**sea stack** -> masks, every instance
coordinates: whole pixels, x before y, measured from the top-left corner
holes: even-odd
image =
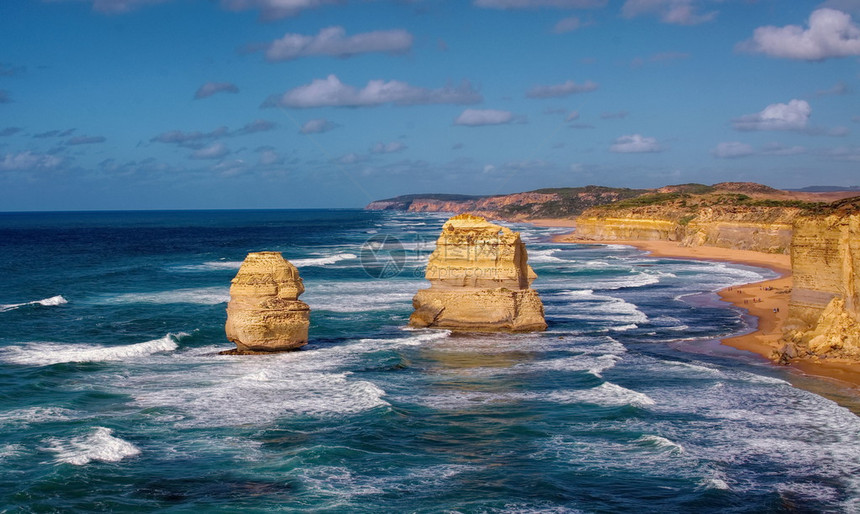
[[[466,214],[451,217],[444,225],[426,269],[425,278],[432,284],[429,289],[419,290],[413,299],[414,312],[411,316],[409,324],[414,327],[444,328],[459,331],[504,331],[517,332],[546,330],[543,305],[536,291],[529,287],[537,276],[527,263],[527,252],[518,232],[489,222],[482,217]]]
[[[248,254],[232,282],[227,310],[226,334],[228,339],[236,344],[237,348],[223,353],[240,354],[266,353],[293,350],[307,344],[310,308],[297,297],[304,292],[303,283],[295,266],[283,258],[281,252],[253,252]]]

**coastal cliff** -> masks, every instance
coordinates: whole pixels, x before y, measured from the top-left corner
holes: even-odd
[[[552,188],[505,195],[477,196],[434,194],[418,195],[408,195],[372,202],[364,208],[368,210],[398,210],[412,212],[433,212],[470,213],[486,217],[511,220],[523,220],[545,218],[572,218],[588,208],[638,196],[650,190],[645,190],[596,186],[587,186],[574,188]]]
[[[785,344],[778,353],[778,358],[783,361],[805,357],[844,358],[854,360],[860,359],[860,197],[833,204],[830,212],[815,216],[806,216],[796,220],[791,250],[794,281],[785,328]]]
[[[410,326],[422,328],[426,327],[468,331],[509,331],[514,332],[537,331],[546,329],[543,306],[538,294],[530,286],[537,276],[527,262],[527,252],[518,232],[487,222],[484,218],[468,214],[453,216],[445,223],[427,265],[425,277],[431,284],[431,288],[418,291],[413,300],[414,312],[410,318]]]
[[[795,199],[785,192],[757,184],[737,183],[722,183],[697,189],[670,186],[655,193],[587,210],[576,220],[576,239],[609,241],[654,240],[676,241],[683,246],[709,246],[774,253],[788,253],[791,243],[792,225],[799,216],[823,208],[824,202],[807,202]]]

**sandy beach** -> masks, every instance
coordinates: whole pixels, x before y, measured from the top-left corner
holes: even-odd
[[[632,246],[648,252],[653,257],[679,258],[698,260],[732,262],[771,269],[780,274],[778,278],[731,287],[717,292],[721,299],[746,311],[757,319],[757,330],[725,339],[721,342],[734,348],[755,353],[769,359],[773,351],[781,345],[782,327],[788,312],[788,306],[792,284],[790,255],[785,255],[712,247],[681,247],[677,242],[663,241],[598,241],[577,239],[573,233],[553,237],[554,242],[585,244],[618,244]],[[846,362],[825,362],[804,361],[791,363],[790,367],[809,375],[837,380],[860,393],[860,365]]]

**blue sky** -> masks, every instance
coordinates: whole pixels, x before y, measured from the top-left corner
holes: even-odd
[[[479,0],[456,2],[436,0],[3,0],[0,4],[0,210],[360,207],[374,199],[419,192],[498,194],[548,187],[599,185],[641,187],[690,182],[755,181],[778,187],[860,184],[860,0]]]

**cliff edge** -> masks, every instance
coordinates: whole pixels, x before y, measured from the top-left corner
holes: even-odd
[[[777,358],[784,362],[803,357],[858,360],[860,356],[860,197],[833,203],[828,212],[813,216],[800,217],[795,224],[791,247],[792,265],[794,281],[787,319],[785,323],[785,344],[777,353]]]

